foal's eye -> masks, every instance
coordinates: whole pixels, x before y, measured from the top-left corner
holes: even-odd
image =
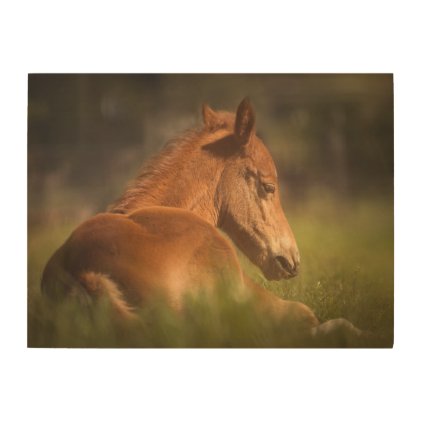
[[[275,185],[270,183],[264,183],[263,185],[265,192],[270,193],[274,193],[275,191]]]

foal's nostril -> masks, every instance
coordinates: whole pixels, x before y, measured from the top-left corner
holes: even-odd
[[[292,264],[291,264],[289,260],[283,256],[277,256],[275,259],[277,260],[283,269],[291,275],[295,275],[297,272],[297,267],[296,263]]]

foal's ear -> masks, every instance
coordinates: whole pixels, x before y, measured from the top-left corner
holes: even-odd
[[[247,97],[242,100],[237,109],[235,124],[235,136],[238,142],[244,145],[248,143],[252,136],[255,132],[255,114],[250,101]]]
[[[211,107],[204,103],[202,106],[202,113],[204,125],[209,129],[213,129],[214,128],[218,125],[219,121],[217,113],[213,110],[212,109]]]

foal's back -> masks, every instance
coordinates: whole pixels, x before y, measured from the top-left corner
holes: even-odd
[[[194,294],[199,290],[214,289],[216,282],[232,283],[242,281],[241,269],[234,248],[219,232],[216,228],[189,211],[167,207],[151,207],[138,210],[128,215],[105,213],[96,216],[81,224],[50,260],[44,272],[42,282],[43,290],[51,296],[87,293],[90,297],[107,292],[109,296],[117,296],[129,306],[136,306],[156,295],[160,295],[169,301],[174,307],[179,308],[184,296]],[[57,277],[60,271],[63,277]]]

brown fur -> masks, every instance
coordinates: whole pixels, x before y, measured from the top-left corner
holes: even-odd
[[[255,299],[257,304],[277,315],[282,323],[303,328],[310,328],[318,325],[318,320],[310,309],[301,303],[285,301],[273,295],[247,278],[242,272],[234,246],[217,229],[223,229],[240,249],[271,279],[280,279],[295,275],[299,264],[299,255],[294,237],[281,207],[275,165],[267,149],[255,133],[255,115],[249,102],[246,98],[239,106],[236,113],[216,112],[206,105],[203,109],[204,125],[201,129],[189,132],[182,137],[167,144],[159,154],[144,166],[138,178],[110,208],[108,213],[98,214],[80,225],[50,260],[43,274],[42,284],[44,292],[51,297],[86,294],[90,297],[107,294],[113,306],[123,317],[131,317],[134,308],[158,296],[164,297],[175,309],[183,308],[183,296],[202,290],[212,290],[220,283],[235,283],[243,293]]]
[[[126,319],[133,319],[135,316],[134,309],[130,307],[124,298],[122,293],[110,277],[105,274],[97,273],[90,271],[88,272],[80,273],[79,280],[82,285],[91,296],[95,298],[98,298],[104,295],[109,298],[112,308],[122,317]]]

